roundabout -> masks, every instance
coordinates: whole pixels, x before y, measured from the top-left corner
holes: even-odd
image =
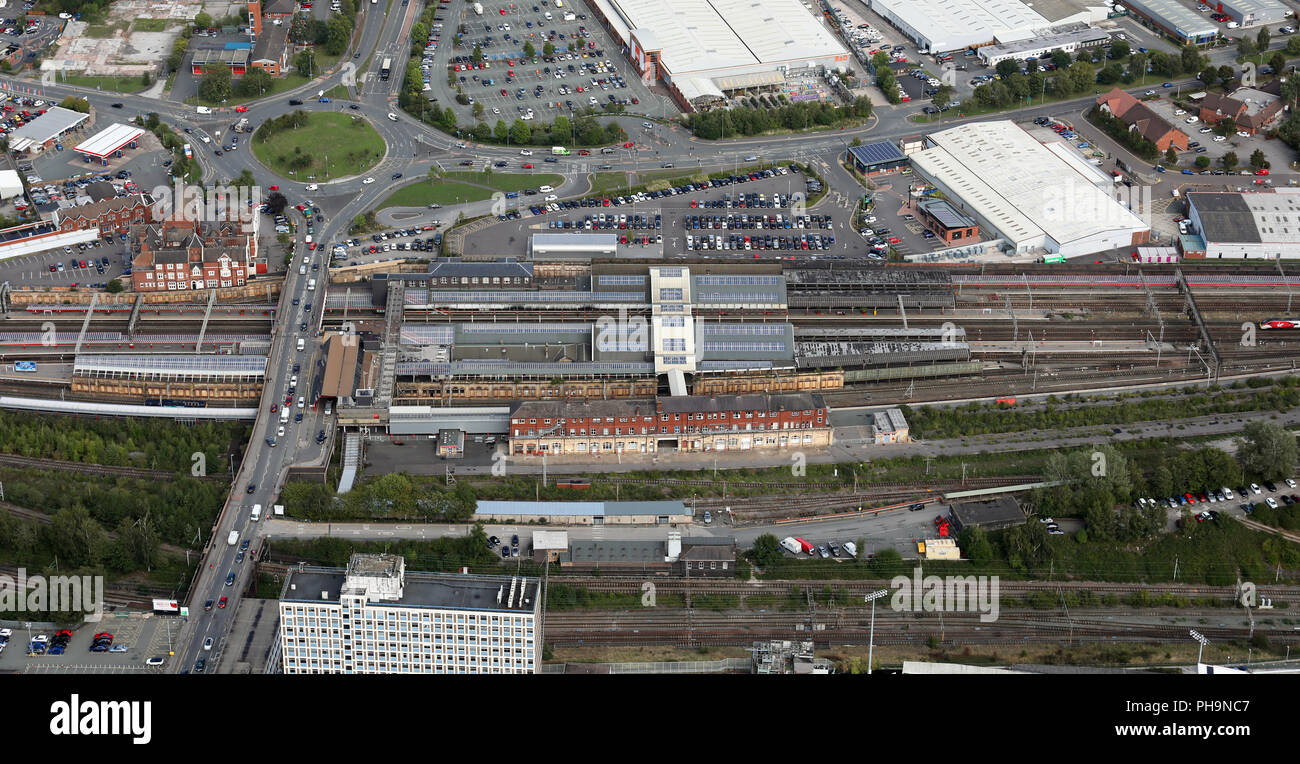
[[[264,122],[253,135],[250,148],[259,162],[278,176],[300,180],[329,181],[361,174],[377,166],[387,154],[387,145],[379,133],[365,117],[352,113],[298,111]]]

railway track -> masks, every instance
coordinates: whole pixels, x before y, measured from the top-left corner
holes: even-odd
[[[19,467],[27,469],[72,472],[152,480],[163,480],[170,481],[176,479],[178,473],[162,470],[75,462],[45,458],[31,457],[9,454],[0,454],[0,466]],[[198,479],[211,480],[225,480],[220,476],[203,476]]]

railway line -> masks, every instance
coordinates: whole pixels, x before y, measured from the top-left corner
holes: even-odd
[[[175,480],[177,473],[164,470],[86,463],[0,453],[0,466],[17,467],[26,469],[74,472],[119,477],[126,477],[149,480]],[[205,476],[198,478],[206,480],[225,480],[222,476]]]

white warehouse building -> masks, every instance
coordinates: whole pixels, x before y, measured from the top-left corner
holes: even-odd
[[[1206,259],[1292,259],[1300,257],[1300,189],[1282,188],[1273,193],[1193,192],[1187,194],[1188,212],[1192,232],[1180,238],[1186,257],[1196,257],[1202,250]]]
[[[1076,23],[1088,23],[1104,20],[1108,11],[1101,0],[1093,7],[1087,7],[1057,18],[1049,18],[1020,0],[862,0],[876,13],[896,27],[915,43],[922,52],[942,53],[994,44],[1009,44],[1047,33],[1054,27]]]
[[[788,73],[824,69],[847,71],[850,53],[825,23],[822,15],[811,12],[798,0],[590,0],[589,6],[612,36],[623,44],[625,52],[645,81],[663,80],[683,110],[721,103],[729,92],[751,88],[783,85]]]
[[[1145,243],[1150,239],[1150,226],[1113,197],[1112,184],[1097,169],[1057,148],[1045,146],[1014,122],[1007,120],[963,125],[926,136],[929,147],[909,157],[916,172],[946,196],[953,205],[977,220],[986,233],[1000,238],[1018,254],[1036,251],[1072,257]]]

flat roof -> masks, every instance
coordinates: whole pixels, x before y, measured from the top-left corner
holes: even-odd
[[[1108,31],[1084,26],[1086,28],[1054,32],[996,44],[983,48],[979,51],[985,59],[1008,55],[1023,54],[1063,47],[1069,44],[1108,39]]]
[[[452,574],[416,573],[407,571],[404,577],[403,596],[398,600],[373,600],[369,604],[375,607],[398,607],[509,612],[531,612],[537,599],[539,579],[522,577],[515,580],[515,607],[507,607],[504,594],[498,604],[498,595],[503,589],[508,596],[512,580],[510,576],[473,576]],[[290,568],[281,601],[337,603],[346,581],[346,573],[343,569],[315,568],[302,571]]]
[[[11,145],[22,138],[38,144],[42,144],[81,124],[89,118],[87,114],[57,106],[48,109],[45,114],[41,115],[14,131],[10,136]]]
[[[945,200],[939,199],[927,199],[919,202],[917,206],[941,224],[947,228],[972,227],[976,225],[974,220],[958,210]]]
[[[936,52],[966,46],[965,40],[973,39],[991,41],[1014,30],[1029,31],[1049,28],[1052,22],[1019,0],[871,0],[871,7],[883,9],[931,43],[930,48]]]
[[[1193,192],[1188,194],[1188,203],[1196,212],[1201,224],[1201,236],[1206,242],[1223,243],[1284,243],[1291,244],[1300,242],[1300,194],[1280,193]]]
[[[707,74],[712,70],[735,69],[796,61],[810,61],[830,56],[847,58],[849,53],[820,20],[801,5],[800,0],[605,0],[601,4],[614,10],[619,20],[614,26],[626,26],[645,44],[655,41],[662,45],[660,59],[664,67],[673,77]],[[653,36],[646,35],[643,30],[652,32]]]
[[[1019,242],[1046,235],[1061,246],[1111,230],[1149,230],[1149,226],[1079,172],[1075,166],[1053,153],[1013,121],[1003,120],[958,126],[928,136],[934,147],[912,155],[912,163],[921,173],[957,193],[962,204],[993,224],[1000,234]]]
[[[142,129],[122,123],[114,123],[74,148],[75,151],[102,158],[106,157],[130,143],[140,138],[144,133]]]
[[[1235,11],[1243,15],[1255,14],[1260,15],[1266,12],[1270,14],[1283,15],[1289,7],[1277,0],[1221,0],[1224,9]]]
[[[904,160],[907,158],[895,143],[887,141],[882,141],[850,147],[849,152],[859,163],[869,166]]]
[[[327,359],[320,396],[325,397],[343,398],[353,396],[360,348],[359,338],[354,335],[347,337],[341,334],[333,334],[326,340]]]
[[[492,501],[478,500],[477,505],[477,515],[530,515],[579,517],[594,516],[639,516],[682,515],[687,514],[683,501],[627,501],[585,502],[525,501]]]
[[[137,354],[78,354],[74,361],[74,375],[91,374],[216,376],[225,377],[260,377],[264,375],[267,364],[267,357],[255,355]]]
[[[1137,10],[1150,17],[1162,20],[1179,32],[1190,37],[1217,35],[1219,30],[1216,24],[1208,19],[1208,14],[1198,13],[1177,0],[1122,0],[1118,4]]]

